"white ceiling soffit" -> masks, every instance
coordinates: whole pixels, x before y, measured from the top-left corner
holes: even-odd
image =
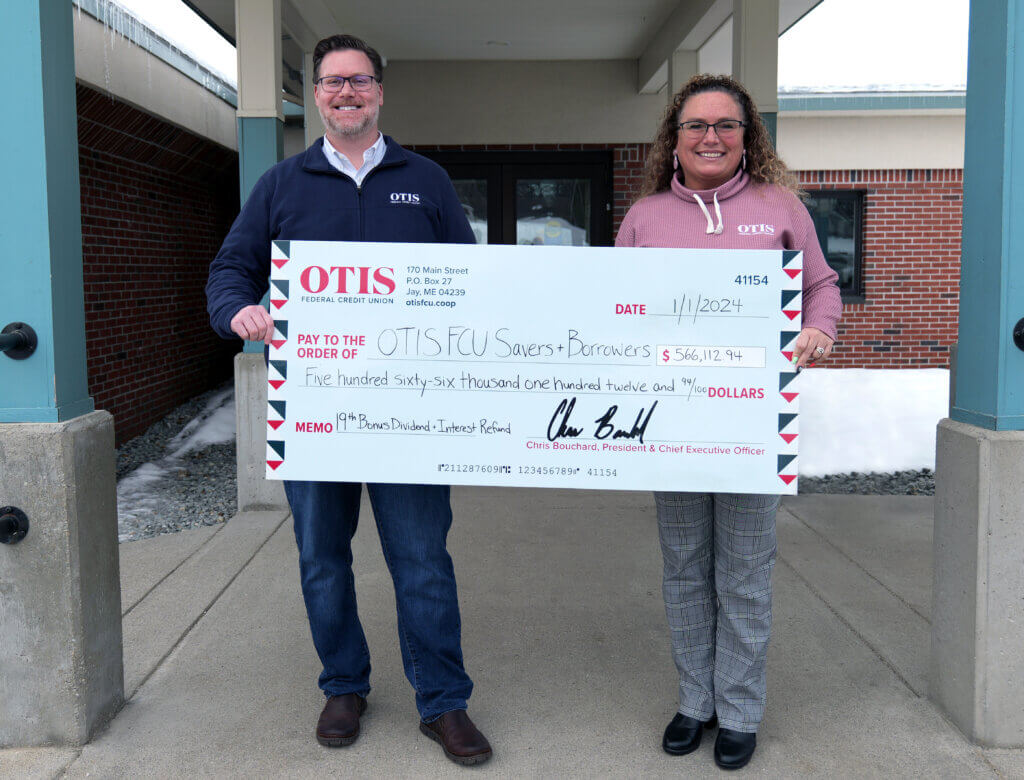
[[[675,50],[698,50],[733,16],[733,0],[680,0],[672,14],[658,30],[638,59],[638,91],[642,93],[655,93],[664,87],[668,76],[667,60]],[[782,34],[824,0],[779,0],[779,23],[777,33]]]
[[[642,71],[657,72],[674,49],[698,49],[732,13],[733,0],[503,0],[389,0],[380,3],[357,0],[282,0],[282,20],[286,35],[300,48],[310,48],[316,39],[338,32],[348,32],[364,38],[390,60],[585,60],[638,59]],[[234,0],[185,0],[231,40],[234,36]],[[822,0],[780,0],[779,33],[787,29]]]
[[[190,7],[233,44],[235,40],[234,0],[183,0],[184,3]]]
[[[824,0],[779,0],[779,34],[780,36],[823,1]]]
[[[376,3],[348,0],[325,0],[338,19],[349,24],[347,31],[364,38],[391,60],[604,60],[637,58],[650,38],[674,10],[679,0],[524,0],[437,0],[428,3],[421,0],[392,0]]]
[[[302,83],[303,52],[311,49],[320,37],[308,21],[312,17],[321,27],[330,28],[334,26],[333,18],[320,1],[303,3],[302,14],[290,0],[282,0],[281,7],[283,75],[282,82],[285,93],[295,102],[301,104],[303,92]],[[182,0],[234,45],[235,42],[235,0]]]

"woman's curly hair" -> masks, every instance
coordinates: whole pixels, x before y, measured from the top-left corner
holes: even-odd
[[[750,94],[737,80],[725,75],[700,74],[693,77],[683,85],[666,110],[651,150],[646,159],[644,177],[639,199],[668,189],[674,172],[674,154],[677,141],[679,116],[682,106],[689,97],[703,92],[723,92],[733,97],[740,107],[746,126],[744,132],[744,149],[746,156],[746,170],[751,180],[757,183],[768,183],[799,193],[798,180],[776,154],[772,141]]]

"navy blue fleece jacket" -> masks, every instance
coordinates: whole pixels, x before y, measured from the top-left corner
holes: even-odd
[[[365,177],[361,186],[331,166],[324,154],[322,137],[304,152],[287,159],[268,170],[258,181],[212,263],[206,291],[211,325],[223,338],[235,338],[230,328],[231,318],[245,306],[259,303],[269,286],[271,240],[306,240],[437,243],[474,243],[474,235],[448,176],[439,165],[405,149],[385,135],[386,151],[381,163]]]

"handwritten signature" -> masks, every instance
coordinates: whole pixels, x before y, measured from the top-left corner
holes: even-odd
[[[644,443],[644,435],[659,401],[655,400],[648,411],[641,407],[630,428],[619,428],[612,422],[619,409],[618,405],[612,405],[598,418],[594,421],[597,425],[592,434],[595,439],[638,439],[640,443]],[[576,438],[583,434],[585,428],[573,426],[570,422],[577,398],[562,399],[551,417],[547,430],[547,440],[552,441],[562,438]]]

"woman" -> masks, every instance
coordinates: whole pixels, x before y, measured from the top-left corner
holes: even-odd
[[[810,216],[797,195],[796,180],[776,155],[768,133],[746,88],[727,76],[698,75],[685,84],[676,95],[663,120],[647,162],[642,197],[625,216],[615,245],[641,247],[794,249],[803,251],[803,322],[794,351],[799,368],[829,358],[841,309],[836,273],[825,263]],[[775,515],[780,497],[772,495],[655,492],[664,567],[663,591],[680,681],[678,712],[664,731],[663,748],[674,756],[693,752],[700,745],[702,729],[720,725],[713,757],[723,769],[739,769],[752,758],[766,699],[765,665],[771,620],[771,575],[776,553]],[[755,235],[739,230],[750,225],[769,226]]]

